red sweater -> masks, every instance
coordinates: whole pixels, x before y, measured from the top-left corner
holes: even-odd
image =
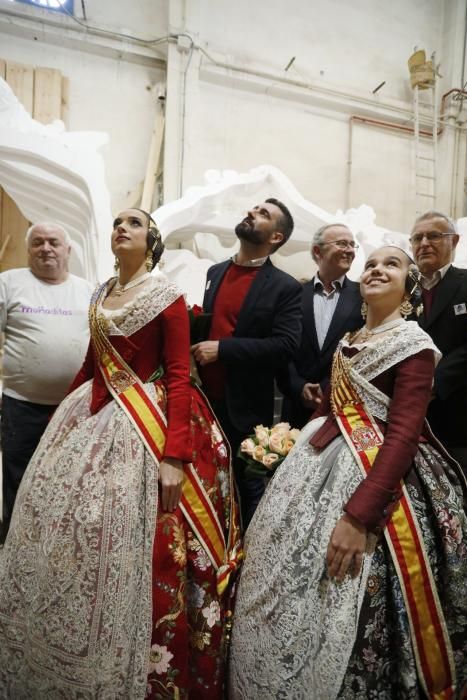
[[[255,276],[260,268],[256,267],[243,266],[232,263],[228,269],[217,291],[213,309],[213,314],[209,336],[209,340],[216,340],[231,337],[234,333],[241,308]],[[222,400],[224,396],[225,382],[225,366],[218,361],[200,368],[200,375],[205,392],[210,399]]]
[[[148,324],[129,337],[119,336],[111,336],[111,343],[125,361],[144,383],[161,364],[165,368],[164,380],[167,390],[167,439],[163,456],[179,459],[185,462],[190,462],[192,458],[190,427],[191,405],[189,320],[184,298],[180,297]],[[93,378],[90,412],[95,414],[112,399],[108,391],[96,360],[92,343],[90,343],[84,363],[70,388],[70,392],[89,379]]]

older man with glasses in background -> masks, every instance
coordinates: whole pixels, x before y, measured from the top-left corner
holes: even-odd
[[[427,418],[434,433],[467,473],[467,270],[455,267],[452,263],[459,237],[454,224],[446,214],[435,211],[430,211],[417,218],[410,237],[414,258],[422,274],[424,311],[418,320],[421,326],[431,337],[443,355],[435,371],[433,398],[429,406]]]
[[[355,242],[352,232],[344,224],[328,224],[317,230],[312,239],[311,254],[318,267],[316,275],[303,286],[302,307],[302,334],[300,347],[293,361],[281,375],[278,381],[279,387],[284,395],[282,418],[295,427],[302,428],[320,402],[323,391],[329,381],[333,355],[339,340],[348,331],[355,330],[363,325],[363,319],[361,315],[361,299],[358,283],[349,280],[346,275],[353,263],[358,246]]]

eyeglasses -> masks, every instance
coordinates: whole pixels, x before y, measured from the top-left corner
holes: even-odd
[[[450,236],[454,234],[452,232],[440,233],[442,232],[431,231],[433,232],[421,233],[417,233],[412,235],[409,240],[413,246],[417,246],[421,244],[425,237],[428,243],[438,244],[446,236]]]
[[[339,249],[344,250],[348,248],[350,248],[355,251],[359,249],[359,245],[353,241],[342,240],[338,240],[336,241],[328,241],[322,244],[323,246],[326,245],[332,245],[330,244],[337,246]]]

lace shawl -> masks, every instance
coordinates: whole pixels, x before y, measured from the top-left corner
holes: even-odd
[[[373,416],[387,422],[390,403],[390,398],[374,386],[370,381],[397,364],[425,349],[431,349],[435,354],[435,358],[439,359],[440,353],[430,337],[415,321],[408,321],[398,326],[388,335],[373,343],[366,345],[356,354],[347,360],[351,379],[360,396]],[[349,347],[349,333],[340,342],[337,350],[341,351],[344,347]]]
[[[170,282],[163,276],[152,276],[142,291],[120,309],[114,310],[101,310],[100,312],[107,322],[109,335],[122,335],[129,337],[152,321],[156,317],[182,295],[181,290],[174,284]],[[96,289],[93,296],[93,302],[95,302],[103,289],[108,290],[115,278],[111,278],[105,286],[101,286]]]

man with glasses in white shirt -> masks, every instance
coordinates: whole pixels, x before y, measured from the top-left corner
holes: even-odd
[[[284,395],[282,418],[300,429],[307,421],[320,402],[323,390],[329,381],[333,355],[338,342],[345,333],[363,326],[363,319],[361,315],[361,300],[358,283],[350,281],[346,275],[352,264],[358,247],[350,230],[344,224],[328,224],[317,230],[312,239],[311,254],[318,267],[318,271],[312,280],[304,285],[302,300],[302,319],[303,327],[300,347],[295,357],[278,381],[279,387]]]
[[[431,337],[443,355],[435,371],[433,398],[429,406],[427,418],[434,433],[467,473],[467,270],[458,268],[452,265],[459,237],[454,224],[448,216],[436,211],[430,211],[417,218],[410,237],[414,258],[422,274],[424,311],[418,322]]]

